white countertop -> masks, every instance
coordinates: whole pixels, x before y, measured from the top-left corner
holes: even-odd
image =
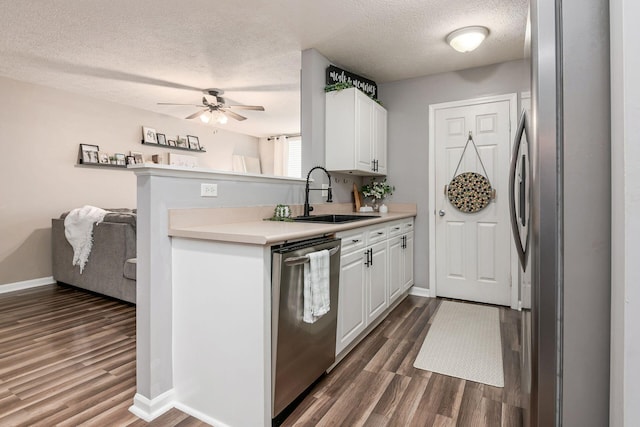
[[[405,218],[415,217],[416,211],[412,212],[392,212],[381,214],[376,218],[336,224],[318,223],[290,222],[259,220],[225,223],[213,223],[209,224],[188,226],[188,224],[169,226],[169,236],[227,242],[242,243],[260,245],[269,245],[286,241],[318,236]],[[362,215],[372,215],[368,213]]]

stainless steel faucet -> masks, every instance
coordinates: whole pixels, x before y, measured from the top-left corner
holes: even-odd
[[[308,172],[306,180],[305,193],[304,211],[303,216],[309,216],[311,211],[313,210],[313,207],[309,205],[309,190],[324,190],[326,189],[320,188],[309,188],[309,181],[311,173],[316,169],[320,169],[324,171],[327,176],[329,180],[329,186],[326,190],[327,190],[327,202],[330,203],[332,202],[332,198],[331,177],[328,171],[323,167],[319,166],[315,166]]]

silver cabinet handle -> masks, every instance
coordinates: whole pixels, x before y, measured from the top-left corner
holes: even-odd
[[[442,217],[445,216],[445,212],[444,210],[440,210],[438,214]]]

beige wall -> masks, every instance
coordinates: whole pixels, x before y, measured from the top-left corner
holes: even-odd
[[[150,126],[171,139],[177,135],[196,135],[208,153],[173,152],[197,156],[200,166],[221,170],[232,170],[232,154],[258,157],[257,138],[220,130],[214,134],[214,128],[192,121],[188,121],[36,85],[16,81],[0,77],[0,153],[2,165],[0,169],[0,286],[33,279],[51,276],[50,219],[65,211],[87,204],[103,207],[136,207],[136,181],[133,172],[125,170],[76,167],[79,143],[99,145],[101,150],[128,154],[130,150],[142,152],[147,159],[153,154],[169,151],[141,145],[141,126]]]

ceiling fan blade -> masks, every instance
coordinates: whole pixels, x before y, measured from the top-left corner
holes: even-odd
[[[199,111],[190,115],[184,118],[187,119],[192,119],[197,117],[201,115],[201,114],[209,111],[208,109],[204,109],[206,110]]]
[[[203,107],[207,107],[204,105],[189,104],[171,103],[157,103],[157,105],[167,105],[184,106],[188,106]]]
[[[241,121],[246,120],[247,118],[243,116],[231,111],[224,108],[220,108],[219,111],[221,111],[228,116],[236,120]]]
[[[231,108],[249,110],[262,111],[266,111],[265,110],[263,106],[258,106],[238,105],[225,105],[225,108]]]

